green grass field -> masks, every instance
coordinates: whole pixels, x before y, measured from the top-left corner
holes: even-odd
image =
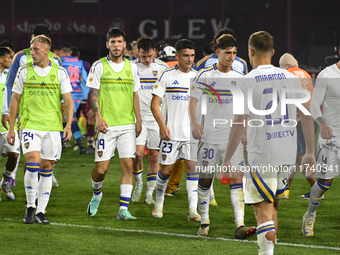
[[[166,197],[164,205],[164,219],[154,219],[151,215],[152,207],[142,203],[136,204],[131,202],[129,209],[133,215],[139,218],[134,222],[124,222],[116,219],[119,206],[119,182],[120,178],[119,159],[115,157],[112,161],[103,186],[103,197],[97,215],[90,218],[85,211],[92,196],[91,179],[91,172],[94,166],[94,155],[79,155],[71,149],[65,149],[55,168],[54,172],[61,186],[53,189],[47,211],[46,218],[51,221],[51,225],[40,225],[36,223],[29,225],[23,223],[25,195],[23,180],[23,158],[19,167],[16,180],[16,186],[12,189],[16,197],[15,201],[8,201],[2,191],[0,206],[0,254],[257,254],[256,236],[241,242],[234,239],[234,229],[233,216],[230,200],[230,189],[228,185],[224,185],[215,180],[214,186],[218,207],[210,207],[210,217],[211,223],[209,237],[205,238],[195,236],[200,224],[187,221],[187,196],[185,186],[185,174],[183,176],[180,188],[175,197]],[[279,210],[279,224],[278,243],[275,247],[275,254],[340,254],[339,236],[340,232],[339,193],[337,189],[340,185],[337,178],[331,188],[326,194],[317,212],[314,237],[303,237],[301,233],[301,218],[307,209],[308,201],[300,199],[300,195],[306,193],[310,188],[306,180],[297,177],[292,184],[289,200],[282,200]],[[246,225],[256,225],[252,207],[246,206],[245,221]],[[146,172],[143,176],[145,185],[143,195],[146,190]],[[147,159],[143,168],[147,169]],[[0,164],[4,166],[4,158]]]

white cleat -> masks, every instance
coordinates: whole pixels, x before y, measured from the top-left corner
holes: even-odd
[[[188,216],[188,220],[191,221],[195,221],[199,222],[201,221],[201,217],[197,212],[196,210],[191,210],[193,209],[189,210]]]
[[[1,183],[1,188],[4,192],[6,196],[6,198],[10,200],[14,200],[15,198],[15,197],[12,191],[11,190],[10,186],[9,181],[5,182],[4,179]]]
[[[141,199],[141,195],[143,190],[143,185],[136,185],[134,191],[132,195],[132,202],[138,203],[138,201],[139,203]]]
[[[156,210],[154,206],[152,213],[152,216],[155,218],[163,218],[163,209],[157,210]]]
[[[302,220],[302,234],[305,236],[313,236],[314,232],[313,233],[315,218],[316,217],[308,219],[307,216],[307,212],[306,212],[303,217]]]
[[[55,188],[59,187],[59,182],[58,181],[54,175],[53,173],[51,177],[52,177],[52,187],[57,187]]]
[[[151,205],[155,204],[155,201],[154,201],[152,196],[151,195],[147,195],[149,196],[146,196],[144,202],[146,203],[144,204]]]
[[[210,220],[208,218],[207,220],[203,220],[201,221],[201,225],[197,233],[197,235],[201,235],[208,236],[210,224]]]

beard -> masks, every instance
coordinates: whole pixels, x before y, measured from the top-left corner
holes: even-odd
[[[110,49],[110,53],[112,57],[117,58],[121,57],[122,56],[124,52],[124,47],[122,50],[121,49],[119,53],[115,53],[114,51]]]

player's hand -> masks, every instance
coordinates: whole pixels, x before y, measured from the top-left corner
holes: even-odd
[[[15,134],[14,130],[10,130],[8,133],[7,137],[7,141],[10,145],[14,146],[15,142]]]
[[[333,130],[326,124],[322,124],[320,127],[320,133],[322,138],[325,139],[329,139],[333,137]]]
[[[10,116],[8,115],[2,115],[1,121],[2,125],[6,128],[7,131],[8,129],[7,122],[9,125]]]
[[[63,132],[63,140],[65,141],[69,141],[71,139],[72,135],[71,127],[70,127],[66,125]]]
[[[218,179],[221,179],[223,177],[222,176],[231,178],[231,172],[229,171],[231,168],[231,166],[230,161],[228,161],[224,160],[222,163],[221,168],[221,172],[216,174],[216,177],[221,177],[221,178]]]
[[[170,131],[168,127],[165,125],[161,127],[160,128],[160,133],[161,139],[168,141],[172,140],[171,139]]]
[[[92,119],[94,116],[93,110],[91,108],[87,113],[86,115],[88,119]]]
[[[101,119],[97,119],[97,127],[96,127],[99,132],[106,134],[108,129],[108,126],[106,122],[103,118],[99,118]]]
[[[139,137],[140,133],[141,135],[142,127],[142,121],[136,121],[136,138]]]
[[[306,153],[303,157],[301,163],[301,172],[304,173],[306,178],[311,178],[314,176],[314,172],[316,167],[316,162],[314,154],[308,153]]]
[[[202,134],[204,134],[204,132],[201,126],[196,122],[197,123],[194,123],[191,125],[193,138],[200,140],[202,139]]]

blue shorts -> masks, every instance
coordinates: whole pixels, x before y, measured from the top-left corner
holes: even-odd
[[[305,154],[306,152],[306,148],[305,141],[303,133],[301,121],[299,122],[298,123],[296,127],[297,129],[297,151],[301,154]],[[315,135],[317,132],[318,128],[318,124],[314,121],[314,125]]]

